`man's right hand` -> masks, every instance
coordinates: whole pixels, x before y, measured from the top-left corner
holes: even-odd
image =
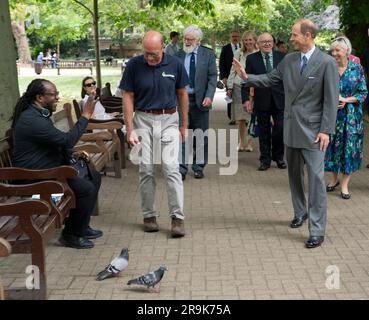
[[[222,81],[223,82],[226,87],[227,85],[227,78],[223,78]]]
[[[94,112],[95,108],[95,106],[98,100],[95,100],[95,95],[93,94],[91,94],[88,98],[86,103],[84,104],[83,109],[82,116],[87,117],[85,118],[90,119],[92,116]]]
[[[140,143],[140,142],[136,133],[134,130],[127,130],[127,142],[132,146],[134,146]]]
[[[233,58],[233,63],[232,63],[236,72],[240,78],[246,81],[248,78],[247,74],[243,65],[237,59]]]

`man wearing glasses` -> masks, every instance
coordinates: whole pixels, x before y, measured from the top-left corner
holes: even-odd
[[[263,87],[269,87],[283,82],[285,93],[284,130],[284,142],[286,146],[286,153],[290,187],[294,212],[294,217],[290,224],[290,228],[298,228],[302,226],[305,220],[309,219],[309,237],[305,244],[307,248],[317,248],[323,243],[326,229],[327,209],[327,197],[324,176],[324,160],[325,152],[329,143],[329,135],[335,132],[337,108],[339,104],[339,75],[336,61],[330,56],[319,50],[315,45],[315,39],[318,32],[317,26],[310,19],[299,19],[292,27],[290,40],[296,51],[287,55],[274,70],[264,75],[257,75],[247,74],[244,68],[238,61],[234,60],[235,69],[241,78],[246,81],[246,86]],[[309,193],[308,202],[305,197],[304,172],[305,164],[307,168]]]
[[[258,124],[260,128],[259,140],[260,154],[260,162],[259,171],[269,170],[272,160],[276,162],[278,168],[285,169],[286,167],[284,160],[283,125],[284,99],[284,94],[283,83],[281,82],[268,88],[254,88],[253,106],[256,113]],[[271,72],[281,61],[284,57],[284,53],[272,49],[274,42],[271,34],[264,32],[258,38],[258,45],[261,50],[247,56],[246,65],[246,72],[252,74],[266,74]],[[253,108],[251,103],[247,103],[248,112],[251,112]],[[273,120],[273,124],[271,127],[271,117]],[[246,93],[246,97],[250,96]]]
[[[199,44],[203,35],[201,30],[195,26],[188,26],[184,32],[184,43],[183,50],[179,50],[178,56],[184,64],[187,73],[189,77],[189,84],[186,88],[189,98],[189,124],[188,128],[191,129],[189,139],[190,143],[186,145],[182,143],[182,157],[180,170],[184,181],[188,170],[188,159],[186,146],[191,144],[193,139],[193,155],[192,168],[195,179],[200,179],[204,178],[204,169],[208,159],[208,142],[207,131],[209,127],[209,110],[211,109],[217,81],[217,72],[214,51]]]
[[[30,169],[47,169],[70,164],[72,150],[86,129],[88,122],[94,111],[95,104],[94,97],[90,96],[82,111],[82,115],[73,128],[68,132],[59,131],[54,125],[50,117],[55,110],[59,99],[59,93],[54,84],[47,80],[41,79],[35,79],[28,85],[27,90],[16,104],[12,119],[12,130],[14,139],[13,158],[13,166]],[[88,177],[74,177],[67,180],[76,197],[76,206],[65,221],[65,227],[59,240],[62,245],[78,249],[86,249],[91,248],[95,245],[91,240],[102,236],[102,231],[92,229],[89,225],[91,216],[97,199],[101,181],[99,173],[90,169]]]
[[[127,140],[136,150],[140,146],[142,156],[139,160],[139,185],[144,226],[144,232],[157,232],[159,228],[156,219],[158,215],[154,207],[155,193],[156,186],[154,165],[161,163],[167,186],[169,213],[171,220],[171,235],[175,238],[185,236],[183,204],[183,184],[179,170],[178,156],[179,152],[180,139],[185,140],[188,108],[188,96],[185,88],[188,83],[188,79],[185,69],[178,59],[164,53],[164,47],[163,36],[157,31],[148,31],[145,35],[143,41],[143,55],[131,58],[126,67],[119,87],[123,90],[124,113],[127,131]],[[177,100],[180,108],[182,122],[179,128],[179,116],[177,110]]]

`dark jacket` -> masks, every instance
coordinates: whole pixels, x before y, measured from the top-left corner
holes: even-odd
[[[87,127],[88,121],[85,117],[81,117],[73,128],[68,132],[61,131],[55,127],[51,119],[42,115],[41,110],[33,106],[29,106],[26,110],[22,112],[13,130],[13,141],[14,145],[12,157],[14,166],[30,169],[46,169],[69,164],[68,160],[71,154],[71,151],[82,135]]]
[[[230,43],[229,43],[222,48],[219,60],[219,78],[221,79],[228,78],[232,66],[233,58],[234,57],[232,48]]]
[[[273,101],[277,109],[282,110],[284,109],[285,100],[284,99],[284,93],[283,82],[281,82],[277,85],[272,86],[269,88],[254,88],[254,107],[259,110],[263,110],[266,111],[270,109]],[[249,74],[253,74],[257,75],[262,74],[267,74],[266,69],[261,52],[259,51],[254,53],[247,56],[246,63],[246,72]],[[273,69],[281,62],[285,55],[284,53],[277,51],[273,50]]]

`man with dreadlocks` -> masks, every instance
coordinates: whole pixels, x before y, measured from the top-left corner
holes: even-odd
[[[62,132],[55,127],[50,117],[56,109],[59,94],[54,84],[47,80],[41,79],[35,79],[28,86],[26,91],[16,104],[12,119],[12,129],[14,145],[12,158],[14,166],[30,169],[46,169],[69,164],[73,148],[84,132],[95,107],[94,97],[90,96],[84,107],[82,115],[74,127],[68,132]],[[93,248],[94,244],[91,240],[102,236],[102,231],[93,229],[89,226],[90,218],[96,202],[101,182],[101,176],[95,171],[91,170],[88,178],[74,177],[68,180],[68,184],[75,193],[76,201],[76,208],[72,209],[69,216],[65,222],[65,227],[59,240],[62,245],[79,249]]]

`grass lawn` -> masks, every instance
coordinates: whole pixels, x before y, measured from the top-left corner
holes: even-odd
[[[59,97],[58,109],[62,107],[64,103],[70,102],[71,104],[73,99],[80,100],[81,98],[81,84],[84,77],[83,75],[79,76],[73,75],[51,76],[40,74],[42,75],[36,75],[34,76],[24,76],[20,75],[18,76],[19,86],[19,91],[21,95],[25,92],[28,85],[33,79],[40,78],[47,79],[55,84],[60,94]],[[112,93],[114,94],[117,85],[121,78],[121,75],[102,75],[102,82],[104,86],[106,82],[110,82],[111,86]],[[95,80],[97,78],[94,76]]]

